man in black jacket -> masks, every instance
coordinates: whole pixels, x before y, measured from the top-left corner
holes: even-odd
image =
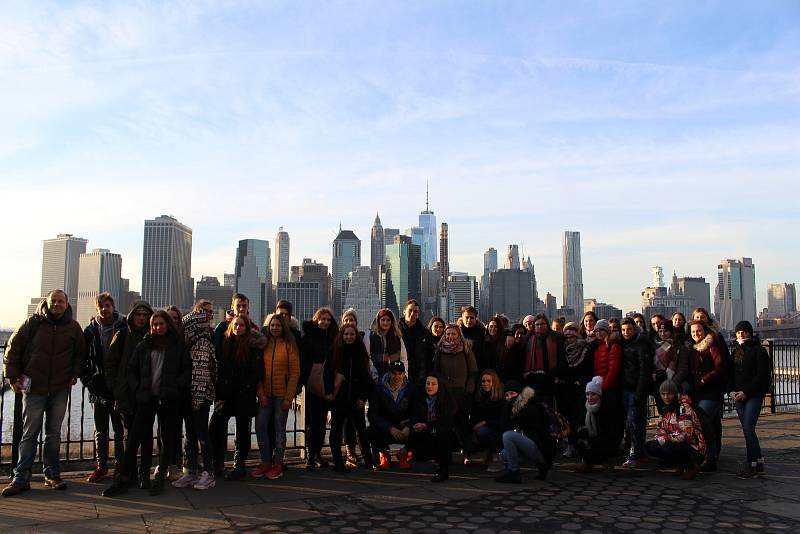
[[[486,331],[484,326],[478,320],[478,314],[476,308],[472,306],[463,306],[461,312],[461,316],[459,320],[459,324],[463,337],[469,340],[472,345],[472,350],[475,357],[478,368],[478,372],[481,373],[488,367],[485,351],[485,343]]]
[[[621,322],[622,344],[623,350],[621,364],[620,380],[623,401],[626,417],[626,430],[630,444],[630,451],[627,460],[623,463],[624,467],[634,468],[638,467],[643,459],[646,423],[646,406],[647,394],[652,368],[652,359],[648,343],[638,338],[638,332],[635,322],[630,318],[626,318]]]
[[[424,381],[427,370],[427,359],[432,347],[429,331],[419,322],[420,306],[414,298],[406,303],[402,317],[399,322],[408,358],[408,376],[417,386],[421,386]]]

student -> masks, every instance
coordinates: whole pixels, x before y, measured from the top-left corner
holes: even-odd
[[[503,426],[505,430],[502,436],[503,449],[500,455],[506,469],[505,473],[494,479],[501,483],[521,483],[520,458],[533,462],[538,472],[535,479],[544,480],[552,465],[556,450],[556,440],[549,432],[549,417],[544,406],[536,398],[535,391],[529,387],[522,388],[517,382],[509,382],[506,386],[506,404],[504,408]]]
[[[468,432],[467,426],[478,375],[478,368],[475,357],[468,342],[462,336],[462,329],[454,325],[448,325],[442,338],[437,346],[433,369],[447,388],[449,397],[455,402],[456,407],[453,414],[456,425],[456,430],[463,443]]]
[[[399,360],[403,362],[405,368],[408,369],[408,359],[405,345],[400,328],[392,311],[385,307],[378,312],[372,326],[370,334],[363,339],[374,368],[372,372],[374,381],[388,371],[388,364],[393,361]],[[409,377],[413,381],[415,377]]]
[[[636,325],[632,319],[626,318],[621,322],[622,350],[620,381],[623,404],[626,416],[626,430],[630,444],[629,456],[622,466],[632,468],[639,467],[643,460],[646,422],[646,405],[652,362],[648,352],[648,347],[644,341],[639,340]]]
[[[426,376],[424,393],[421,397],[411,421],[411,430],[408,447],[415,461],[424,461],[432,459],[438,461],[438,468],[430,482],[438,483],[446,481],[449,477],[449,468],[451,460],[451,450],[454,405],[444,381],[433,371]]]
[[[728,377],[726,390],[730,399],[734,402],[744,435],[746,447],[746,460],[736,477],[743,479],[764,475],[764,461],[756,432],[756,428],[762,404],[763,398],[769,390],[772,373],[772,361],[766,350],[762,345],[758,337],[754,335],[752,324],[747,321],[740,321],[735,330],[737,345],[733,352],[731,368]]]
[[[379,468],[384,470],[389,469],[391,460],[389,450],[389,445],[398,443],[404,446],[397,455],[401,470],[410,468],[406,446],[411,432],[411,421],[416,401],[416,391],[414,385],[410,383],[405,373],[405,367],[402,361],[397,360],[389,364],[389,371],[380,378],[370,397],[368,416],[370,424],[369,429],[369,438],[373,448],[374,454],[379,460]]]
[[[594,332],[595,326],[599,320],[596,314],[592,311],[586,311],[583,315],[579,323],[579,334],[585,339],[589,339],[590,341],[594,341]]]
[[[485,348],[487,369],[498,371],[505,358],[507,334],[500,317],[494,316],[488,322],[486,328]]]
[[[471,343],[471,350],[474,355],[479,371],[486,369],[487,365],[485,350],[485,337],[486,333],[484,325],[478,321],[478,314],[477,309],[472,306],[463,306],[461,310],[461,315],[457,322],[461,331],[462,337]]]
[[[351,324],[342,327],[334,343],[333,356],[334,371],[344,378],[333,403],[331,423],[330,444],[335,471],[343,473],[348,472],[341,452],[343,425],[353,424],[360,440],[365,467],[370,470],[374,468],[365,418],[365,406],[374,384],[370,372],[369,357],[357,328]]]
[[[489,472],[496,472],[503,469],[498,453],[502,448],[502,413],[505,402],[504,387],[497,373],[492,369],[487,369],[481,374],[479,387],[476,392],[475,402],[470,416],[469,425],[471,429],[469,451],[485,451],[485,464]],[[464,464],[468,466],[471,462],[470,452],[465,452]]]
[[[586,402],[585,406],[586,410],[584,425],[577,429],[578,439],[576,443],[576,448],[582,462],[579,466],[575,468],[575,472],[585,473],[593,471],[595,465],[612,461],[616,453],[623,434],[623,427],[613,403],[606,402],[605,395],[609,394],[602,388],[603,380],[602,376],[595,376],[586,386],[585,394]]]
[[[263,349],[266,341],[257,330],[252,329],[249,318],[245,315],[239,315],[228,322],[218,354],[218,381],[216,389],[216,402],[209,426],[213,442],[215,472],[221,476],[224,472],[224,462],[227,446],[228,422],[233,417],[236,423],[235,439],[234,468],[225,476],[229,480],[244,480],[246,473],[245,466],[250,447],[251,437],[250,429],[252,419],[257,410],[257,396],[258,384],[264,377],[263,358]]]
[[[415,381],[421,384],[427,371],[426,363],[428,353],[430,352],[430,332],[419,322],[420,310],[419,303],[414,299],[410,299],[406,304],[403,310],[403,315],[400,319],[399,324],[402,336],[402,341],[407,353],[408,367],[408,375]]]
[[[689,396],[679,395],[677,384],[670,380],[665,380],[658,389],[664,406],[663,414],[658,424],[658,429],[654,440],[648,441],[645,446],[647,454],[678,466],[676,474],[686,481],[694,478],[700,470],[699,460],[706,454],[706,444],[700,426],[699,418],[692,408]]]
[[[498,371],[501,379],[504,383],[512,380],[521,383],[523,380],[523,375],[526,358],[527,337],[525,327],[521,324],[515,324],[507,331],[506,338],[506,344],[502,359],[500,363]]]
[[[274,480],[282,476],[284,455],[286,444],[286,425],[289,411],[295,395],[300,375],[300,365],[299,350],[288,323],[283,315],[275,313],[268,315],[265,321],[267,342],[262,353],[264,373],[256,389],[259,405],[256,421],[256,432],[261,460],[259,467],[251,472],[251,477],[258,478],[265,477],[270,480]],[[270,427],[274,429],[275,435],[273,439],[269,432]]]
[[[526,355],[523,379],[523,384],[536,390],[538,401],[552,407],[555,393],[555,380],[558,368],[563,365],[565,357],[563,337],[550,330],[548,318],[543,314],[539,314],[534,317],[533,329],[529,336],[526,351]]]
[[[576,429],[584,423],[585,417],[585,388],[594,375],[594,365],[592,355],[591,342],[579,336],[579,325],[575,322],[570,322],[564,325],[563,333],[565,341],[565,358],[557,372],[556,383],[556,398],[560,412],[567,420],[572,428]],[[571,432],[568,438],[568,445],[563,454],[564,458],[574,458],[577,454],[575,447],[577,440],[577,432]]]
[[[433,361],[436,348],[444,333],[447,324],[441,317],[435,316],[430,319],[427,328],[430,333],[428,352],[426,358],[426,369],[433,369]]]

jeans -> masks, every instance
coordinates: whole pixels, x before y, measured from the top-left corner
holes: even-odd
[[[244,404],[239,405],[233,400],[220,400],[216,402],[209,426],[209,430],[212,437],[214,456],[214,466],[217,471],[221,471],[224,466],[225,455],[227,451],[227,443],[228,423],[231,417],[236,418],[234,466],[244,468],[250,448],[251,436],[250,432],[251,418],[251,407]]]
[[[288,412],[282,409],[283,397],[269,397],[267,407],[259,407],[255,423],[255,430],[262,464],[269,464],[282,465],[283,457],[286,444],[286,428]],[[271,440],[273,432],[270,431],[274,429],[274,444]],[[274,448],[274,463],[272,456]]]
[[[691,467],[694,463],[694,458],[696,454],[695,450],[687,442],[665,442],[663,445],[654,440],[645,443],[645,449],[648,455],[654,457],[667,461],[672,462],[683,468]]]
[[[114,455],[117,465],[120,467],[124,452],[125,433],[121,414],[112,408],[114,403],[110,402],[105,404],[97,403],[92,404],[95,428],[94,435],[96,460],[99,467],[107,467],[109,455],[109,419],[114,432]]]
[[[630,438],[631,447],[630,450],[630,455],[637,459],[643,456],[644,450],[646,419],[645,415],[646,411],[646,405],[644,401],[636,402],[635,397],[635,392],[631,391],[623,391],[622,395],[626,417],[626,430]]]
[[[307,437],[307,459],[312,459],[321,453],[326,433],[327,419],[328,413],[331,407],[331,403],[322,398],[320,398],[309,392],[305,396],[307,407],[306,415]]]
[[[213,446],[211,440],[209,429],[209,411],[210,407],[209,403],[205,403],[197,409],[193,409],[190,400],[188,408],[189,410],[186,420],[186,429],[184,453],[184,466],[188,468],[189,472],[197,474],[202,470],[214,474],[213,453]],[[198,462],[198,441],[199,443],[199,452],[202,456],[203,465],[201,470]]]
[[[23,431],[19,447],[19,460],[14,472],[14,483],[26,483],[30,481],[32,468],[35,459],[37,448],[37,443],[44,421],[44,473],[47,478],[60,478],[60,467],[59,462],[61,438],[60,433],[69,398],[69,387],[43,395],[23,393],[22,408]]]
[[[752,397],[742,401],[735,401],[736,410],[742,427],[745,440],[747,460],[751,464],[762,458],[762,454],[759,441],[755,430],[760,414],[763,397]]]
[[[712,400],[699,400],[697,404],[707,415],[709,420],[713,422],[714,428],[715,439],[710,440],[706,443],[707,447],[706,457],[714,462],[719,454],[718,445],[719,447],[718,421],[721,421],[721,402]]]
[[[125,454],[126,470],[135,465],[137,449],[141,448],[140,464],[139,471],[143,477],[149,477],[149,471],[152,464],[153,450],[153,442],[152,429],[157,416],[160,430],[158,437],[159,444],[158,471],[163,476],[166,472],[171,456],[170,452],[174,450],[174,443],[177,438],[178,403],[174,401],[163,401],[156,397],[152,397],[148,402],[137,403],[136,414]]]
[[[536,464],[542,464],[546,463],[545,458],[534,441],[520,432],[512,431],[505,431],[502,437],[503,447],[501,455],[506,465],[507,471],[515,471],[519,470],[519,464],[520,456],[534,462]]]

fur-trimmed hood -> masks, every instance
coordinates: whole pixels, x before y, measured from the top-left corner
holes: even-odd
[[[535,390],[530,387],[524,387],[518,396],[514,399],[511,412],[512,416],[516,416],[527,404],[535,398]]]
[[[704,352],[708,350],[714,344],[715,340],[715,336],[714,332],[710,331],[702,341],[693,345],[694,350],[698,352]]]

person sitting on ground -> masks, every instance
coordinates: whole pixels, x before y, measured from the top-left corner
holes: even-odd
[[[398,443],[404,446],[408,443],[411,427],[410,423],[415,402],[416,392],[414,386],[406,377],[405,365],[399,359],[389,363],[389,371],[382,376],[372,392],[369,403],[368,418],[370,423],[369,430],[369,438],[373,448],[373,458],[378,456],[380,469],[390,469],[389,445]],[[402,447],[397,456],[401,469],[409,469],[408,454],[406,449]]]
[[[706,443],[702,433],[699,418],[692,408],[690,398],[685,395],[679,395],[678,387],[670,380],[666,380],[661,384],[659,391],[664,404],[663,414],[658,424],[658,429],[654,440],[648,441],[645,445],[645,449],[648,455],[661,459],[669,463],[677,465],[676,475],[685,480],[692,480],[700,470],[700,464],[706,452]]]
[[[430,371],[425,378],[425,394],[419,397],[411,423],[411,431],[408,442],[408,449],[413,455],[414,461],[426,461],[432,459],[438,461],[438,468],[430,482],[438,483],[446,481],[449,477],[449,467],[451,460],[451,448],[453,428],[453,416],[455,409],[455,403],[450,396],[446,385],[439,375]]]
[[[613,461],[623,434],[623,425],[615,405],[604,401],[603,380],[601,376],[595,376],[586,386],[585,392],[586,402],[585,406],[586,410],[584,425],[577,429],[578,438],[576,448],[582,462],[574,471],[583,473],[591,472],[595,465]]]
[[[469,425],[471,429],[470,442],[470,451],[486,451],[485,462],[488,472],[497,472],[503,469],[498,452],[502,447],[501,435],[502,413],[505,402],[503,384],[495,371],[487,368],[482,374],[480,380],[480,386],[476,393],[476,399],[470,417]],[[465,452],[464,465],[469,465],[472,461],[470,452]]]
[[[572,428],[576,429],[583,424],[585,417],[585,386],[592,379],[594,369],[591,342],[579,336],[579,326],[575,321],[564,324],[563,333],[565,341],[565,358],[558,371],[555,382],[557,395],[556,399],[560,413],[566,418]],[[575,447],[577,436],[576,432],[571,432],[568,437],[568,445],[563,454],[564,458],[574,458],[577,454]]]
[[[512,381],[506,384],[506,404],[504,408],[503,423],[505,431],[502,436],[503,449],[500,455],[506,469],[505,473],[494,479],[501,483],[521,483],[520,458],[533,462],[538,471],[536,480],[544,480],[551,467],[556,451],[556,441],[549,431],[550,419],[544,405],[536,399],[535,391],[529,387],[522,388],[519,383]]]

